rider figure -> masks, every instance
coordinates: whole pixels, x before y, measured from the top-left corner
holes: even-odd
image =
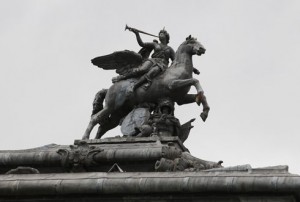
[[[113,79],[113,82],[115,82],[129,78],[136,77],[143,75],[134,85],[132,90],[135,91],[139,87],[148,81],[148,86],[150,86],[153,78],[154,78],[158,75],[163,72],[167,69],[169,62],[169,58],[173,61],[175,57],[175,53],[173,49],[168,45],[170,37],[167,31],[163,29],[159,33],[159,37],[160,43],[155,40],[153,42],[145,43],[142,40],[137,30],[133,28],[128,29],[134,33],[135,33],[137,40],[138,44],[144,49],[151,50],[148,52],[154,51],[151,57],[145,60],[141,66],[132,70],[132,72],[126,74]]]

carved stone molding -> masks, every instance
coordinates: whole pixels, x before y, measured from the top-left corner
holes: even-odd
[[[188,152],[183,152],[177,148],[171,143],[169,143],[168,146],[164,146],[162,149],[162,158],[155,163],[155,171],[161,172],[178,171],[197,171],[210,169],[214,168],[218,168],[222,167],[221,162],[222,164],[222,161],[216,162],[207,161],[197,158],[193,156]]]
[[[88,143],[82,141],[75,145],[69,145],[70,149],[60,149],[56,152],[62,156],[61,161],[61,165],[67,170],[71,172],[78,172],[87,171],[87,167],[93,165],[97,164],[94,160],[94,155],[99,153],[103,151],[103,149],[97,148],[98,147],[88,145]]]

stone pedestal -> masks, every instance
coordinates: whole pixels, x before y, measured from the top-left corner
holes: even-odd
[[[273,202],[300,201],[300,176],[289,173],[287,166],[279,166],[263,168],[253,168],[249,165],[237,166],[222,168],[208,168],[216,165],[215,163],[206,161],[190,156],[185,147],[177,137],[161,138],[154,136],[147,138],[112,138],[84,141],[76,140],[74,144],[69,146],[57,145],[50,145],[34,149],[10,151],[0,151],[0,201],[21,201],[25,202],[41,201],[45,202],[58,201],[90,202],[95,201],[124,201],[128,202],[143,201],[180,201],[219,202],[223,201],[262,202]],[[182,166],[180,161],[187,161]]]

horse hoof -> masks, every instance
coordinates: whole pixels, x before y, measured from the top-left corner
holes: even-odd
[[[82,138],[82,140],[89,140],[89,136],[84,135]]]
[[[200,115],[200,116],[203,121],[204,122],[205,122],[208,116],[207,114],[202,112]]]

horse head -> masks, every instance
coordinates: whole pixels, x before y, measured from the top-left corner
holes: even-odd
[[[195,38],[190,35],[186,38],[186,42],[185,40],[181,45],[181,48],[184,48],[186,52],[192,54],[190,55],[194,55],[196,54],[200,56],[200,55],[204,54],[206,50],[203,45],[199,42],[198,42],[196,38]]]

